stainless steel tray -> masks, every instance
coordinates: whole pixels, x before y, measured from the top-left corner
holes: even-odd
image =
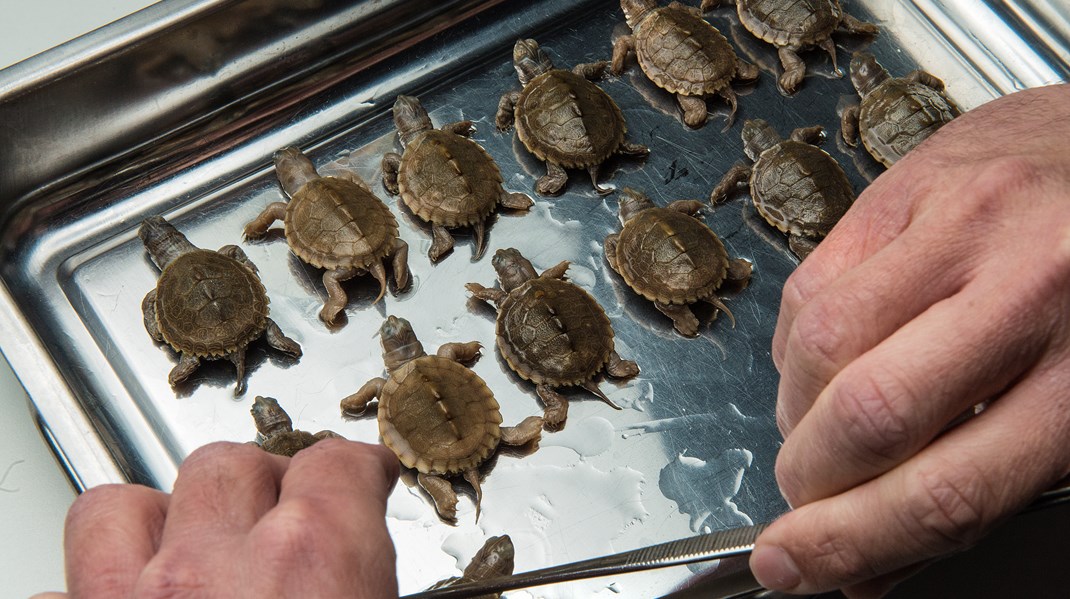
[[[375,420],[342,421],[337,401],[384,369],[375,332],[386,313],[407,317],[429,349],[449,341],[480,340],[488,350],[475,369],[496,392],[507,424],[541,411],[532,386],[514,377],[493,350],[493,311],[467,298],[464,282],[494,283],[489,259],[471,262],[472,238],[461,233],[455,253],[433,267],[426,258],[429,232],[381,190],[378,159],[396,146],[388,109],[399,92],[419,96],[437,124],[467,118],[477,122],[476,139],[499,161],[509,190],[530,192],[542,168],[509,133],[495,132],[492,118],[501,93],[518,87],[509,52],[517,37],[536,37],[561,67],[610,57],[611,38],[624,30],[616,2],[383,1],[371,2],[194,1],[164,3],[0,74],[0,324],[2,349],[32,397],[43,427],[80,487],[127,479],[169,489],[182,458],[204,442],[253,438],[249,406],[255,393],[276,396],[303,430],[331,429],[353,439],[376,441]],[[578,173],[560,198],[539,198],[529,215],[500,214],[489,230],[488,249],[517,246],[541,269],[568,259],[571,278],[602,301],[615,326],[621,356],[638,360],[643,374],[629,383],[600,385],[625,410],[617,412],[585,394],[573,393],[568,424],[529,455],[505,452],[488,467],[481,520],[475,522],[471,498],[461,500],[458,526],[443,524],[409,477],[390,498],[389,513],[402,592],[417,590],[456,571],[489,534],[510,533],[517,548],[517,570],[528,570],[772,518],[786,510],[772,475],[779,439],[773,415],[777,377],[768,352],[782,284],[796,264],[782,239],[741,198],[705,215],[732,253],[755,263],[750,287],[725,299],[737,317],[734,329],[721,317],[694,339],[677,337],[667,319],[627,289],[603,262],[601,240],[618,227],[615,196],[599,197]],[[826,147],[844,166],[859,192],[881,169],[870,157],[837,144],[838,110],[855,99],[849,80],[834,78],[826,56],[808,53],[809,76],[798,95],[785,99],[775,90],[776,54],[740,30],[730,9],[709,16],[746,58],[763,68],[758,84],[741,88],[738,123],[724,133],[726,108],[711,100],[712,122],[697,132],[683,126],[671,97],[652,86],[635,67],[601,85],[624,109],[632,140],[651,146],[649,159],[610,161],[603,173],[609,184],[643,189],[658,202],[706,197],[723,172],[743,157],[739,131],[743,118],[766,117],[785,134],[795,127],[822,123],[831,137]],[[202,248],[239,242],[259,268],[272,300],[272,316],[306,351],[298,364],[277,360],[260,345],[250,351],[249,393],[235,400],[231,365],[207,364],[177,397],[165,381],[174,360],[143,332],[138,305],[157,277],[134,232],[141,219],[162,213]],[[370,307],[376,288],[367,280],[351,282],[347,326],[330,332],[315,318],[324,294],[317,273],[292,257],[283,241],[241,242],[241,225],[282,196],[269,161],[275,148],[301,145],[319,166],[340,162],[359,171],[395,210],[411,248],[412,290]],[[1065,80],[1066,8],[1053,2],[855,1],[847,9],[881,24],[884,34],[869,47],[895,75],[920,65],[943,77],[954,100],[966,109],[1013,89]],[[512,597],[648,597],[667,592],[688,578],[688,568],[511,593]],[[839,55],[842,66],[864,41],[845,37]]]

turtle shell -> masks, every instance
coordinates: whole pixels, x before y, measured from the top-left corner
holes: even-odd
[[[661,207],[644,209],[627,221],[619,234],[616,249],[616,267],[627,284],[644,297],[652,301],[671,304],[691,303],[712,295],[724,280],[728,265],[728,256],[723,244],[716,234],[705,224],[692,217],[677,211]]]
[[[769,43],[779,46],[813,45],[827,39],[843,20],[843,12],[838,0],[736,0],[737,10],[742,25],[755,36]]]
[[[540,159],[568,168],[585,168],[602,163],[619,148],[626,134],[626,126],[623,115],[609,95],[585,78],[570,71],[555,69],[541,74],[532,79],[521,92],[515,108],[515,121],[519,138],[529,150]]]
[[[503,193],[501,175],[492,158],[479,144],[462,136],[438,130],[429,130],[406,146],[398,176],[400,196],[410,210],[425,221],[448,227],[471,225],[484,221],[497,205]]]
[[[436,356],[424,356],[408,362],[391,373],[381,392],[378,409],[379,431],[384,442],[406,467],[414,468],[423,473],[451,474],[465,471],[481,464],[498,447],[502,418],[498,404],[484,381],[471,370],[452,360]]]
[[[265,438],[261,445],[262,449],[270,453],[288,457],[292,457],[299,451],[307,448],[319,441],[320,439],[311,433],[300,430],[295,430],[291,431],[280,431]]]
[[[736,72],[736,55],[726,39],[719,31],[702,19],[681,8],[667,7],[651,11],[636,27],[633,37],[637,59],[645,74],[658,86],[672,93],[694,96],[714,94],[726,87]]]
[[[236,260],[213,251],[197,249],[179,256],[166,266],[159,277],[155,307],[158,329],[168,343],[177,351],[203,357],[220,357],[244,347],[263,333],[267,324],[269,298],[263,285],[254,272]]]
[[[297,191],[287,205],[285,219],[285,234],[291,249],[304,261],[316,267],[329,269],[350,267],[365,268],[389,254],[398,235],[398,225],[395,218],[383,202],[368,190],[350,181],[334,177],[321,177],[308,182]]]
[[[510,367],[522,377],[535,383],[556,386],[578,385],[590,380],[605,366],[613,349],[613,332],[610,321],[601,307],[590,294],[573,284],[557,279],[539,277],[526,282],[512,291],[501,304],[496,324],[497,344]]]
[[[859,125],[863,144],[872,155],[885,165],[889,167],[944,125],[953,119],[956,111],[939,91],[919,83],[911,83],[901,78],[893,78],[884,82],[862,98],[859,115]]]
[[[849,180],[842,168],[827,152],[813,145],[788,139],[761,153],[753,168],[750,186],[755,207],[765,220],[783,232],[815,238],[823,238],[849,209],[854,200],[854,192]]]

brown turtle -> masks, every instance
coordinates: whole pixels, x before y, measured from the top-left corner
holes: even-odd
[[[806,47],[818,46],[830,55],[834,73],[838,76],[842,75],[837,65],[836,48],[831,36],[838,29],[852,33],[874,36],[880,33],[876,25],[862,21],[844,12],[838,0],[734,0],[741,25],[755,36],[777,47],[780,60],[785,70],[777,80],[780,87],[786,94],[793,94],[805,75],[805,64],[797,53]],[[730,0],[702,0],[700,11],[706,11]]]
[[[390,315],[379,330],[388,379],[374,378],[340,402],[343,415],[354,417],[362,415],[370,401],[378,399],[378,424],[381,438],[407,468],[416,468],[418,484],[432,496],[439,516],[450,521],[455,521],[457,497],[447,477],[461,473],[476,491],[476,516],[478,520],[481,495],[479,466],[493,454],[500,443],[517,446],[539,441],[543,419],[533,415],[514,427],[501,427],[502,418],[498,403],[483,380],[463,364],[479,358],[481,345],[477,342],[443,344],[432,357],[427,355],[407,320]]]
[[[615,409],[621,409],[600,391],[594,379],[602,370],[616,378],[632,378],[640,372],[635,362],[621,359],[614,348],[614,333],[609,319],[602,308],[590,294],[564,279],[570,262],[564,261],[540,274],[515,248],[497,250],[491,262],[499,277],[501,289],[489,289],[477,283],[465,284],[474,297],[493,304],[498,308],[496,345],[508,364],[519,376],[536,384],[537,393],[545,405],[544,418],[549,427],[561,427],[567,416],[568,402],[555,388],[566,386],[581,386]]]
[[[534,39],[523,39],[516,42],[513,53],[514,65],[524,89],[506,93],[500,100],[495,122],[499,130],[506,130],[515,123],[518,136],[527,149],[546,164],[547,174],[537,181],[536,192],[545,195],[557,195],[567,183],[567,168],[588,169],[595,191],[604,195],[613,191],[599,186],[597,180],[600,165],[613,154],[645,156],[650,152],[647,147],[625,141],[626,127],[623,115],[611,97],[590,81],[601,77],[608,63],[604,61],[577,65],[570,71],[554,68],[550,58]]]
[[[629,53],[633,51],[642,70],[657,86],[675,95],[684,113],[684,123],[691,127],[702,127],[707,121],[706,96],[717,95],[726,100],[731,108],[728,120],[728,127],[732,123],[737,107],[736,95],[730,86],[733,80],[754,81],[760,72],[757,67],[738,58],[726,39],[718,30],[701,18],[701,11],[674,1],[666,7],[658,8],[653,0],[620,0],[627,23],[634,33],[620,37],[613,43],[612,72],[619,75],[623,70]]]
[[[328,438],[342,438],[338,434],[332,431],[326,430],[313,434],[305,431],[293,430],[292,421],[288,415],[279,405],[276,399],[270,397],[256,396],[251,410],[258,433],[256,444],[269,453],[289,457],[321,440]]]
[[[476,130],[470,120],[443,125],[439,131],[433,128],[429,115],[416,98],[402,95],[397,98],[393,108],[394,119],[404,151],[403,155],[388,152],[382,159],[383,183],[388,192],[398,196],[412,212],[432,226],[433,243],[428,254],[433,263],[453,248],[454,240],[446,229],[465,226],[471,226],[477,239],[473,259],[480,259],[484,250],[485,221],[498,205],[515,210],[527,210],[534,202],[524,193],[510,193],[503,190],[500,171],[491,157],[480,145],[468,138]]]
[[[508,576],[513,573],[514,565],[514,547],[510,537],[506,535],[489,537],[481,548],[472,558],[460,577],[453,577],[437,582],[427,590],[450,587]],[[493,593],[474,597],[473,599],[496,599],[500,598],[500,593]]]
[[[944,85],[941,80],[924,71],[916,70],[902,78],[892,78],[870,53],[857,52],[853,56],[850,67],[852,83],[861,97],[861,103],[848,108],[843,112],[841,134],[847,145],[854,147],[860,130],[862,142],[868,152],[888,168],[903,156],[959,114],[958,108],[943,95]]]
[[[269,318],[269,299],[253,264],[239,247],[230,244],[215,251],[199,249],[162,217],[151,217],[141,224],[139,235],[153,261],[161,270],[157,286],[145,296],[142,305],[145,329],[156,342],[167,344],[180,354],[180,360],[167,377],[172,388],[186,380],[200,365],[202,359],[229,359],[238,370],[234,394],[239,395],[245,392],[245,351],[252,341],[263,336],[271,347],[296,358],[301,356],[301,348],[295,341],[285,336],[274,321]]]
[[[396,290],[407,287],[409,276],[407,264],[408,245],[398,237],[398,224],[392,213],[356,173],[346,172],[336,176],[320,176],[309,159],[298,148],[288,147],[275,153],[274,159],[278,178],[290,201],[269,204],[259,215],[245,226],[244,233],[247,238],[262,237],[276,220],[282,220],[288,244],[297,257],[314,267],[326,269],[322,279],[329,295],[318,316],[328,325],[333,325],[349,299],[340,282],[370,272],[380,284],[380,291],[375,303],[382,299],[387,287],[387,276],[382,261],[391,256]]]
[[[710,201],[714,204],[725,200],[731,191],[748,181],[753,202],[758,213],[770,224],[789,235],[789,247],[801,258],[805,258],[828,233],[852,205],[855,197],[850,181],[836,160],[815,145],[825,138],[821,126],[795,129],[788,140],[783,140],[765,120],[755,119],[745,122],[742,134],[745,151],[754,162],[754,167],[740,164],[730,169],[711,193]]]
[[[702,300],[727,313],[734,326],[734,317],[716,293],[726,280],[744,282],[750,277],[751,263],[743,259],[730,260],[721,239],[697,217],[703,204],[696,200],[678,200],[663,208],[657,206],[644,194],[626,187],[621,193],[619,203],[620,218],[623,224],[621,232],[605,238],[605,254],[609,264],[636,293],[653,302],[658,310],[672,319],[676,330],[682,335],[692,337],[698,334],[699,321],[688,306]]]

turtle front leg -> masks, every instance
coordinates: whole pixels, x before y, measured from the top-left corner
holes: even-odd
[[[500,99],[495,119],[496,126],[499,131],[504,131],[508,129],[513,125],[515,118],[515,106],[521,93],[517,91],[512,91],[503,95]]]
[[[746,83],[754,81],[759,77],[760,71],[759,67],[752,63],[737,58],[736,63],[735,80]]]
[[[251,261],[243,250],[238,245],[228,244],[218,249],[217,253],[233,259],[250,269],[253,273],[258,274],[258,269],[255,264]]]
[[[470,364],[479,358],[481,354],[482,345],[477,341],[473,341],[465,343],[458,342],[442,344],[436,352],[437,356],[444,358],[466,365]]]
[[[612,74],[619,75],[623,72],[630,54],[634,51],[634,37],[631,35],[622,35],[615,40],[613,44],[611,68]]]
[[[327,300],[319,313],[319,318],[329,326],[333,326],[339,313],[343,310],[348,302],[348,297],[340,283],[357,275],[360,271],[355,268],[339,269],[327,270],[323,275],[322,280],[328,294]],[[379,298],[383,297],[381,290]],[[382,285],[385,289],[385,281]]]
[[[619,275],[620,274],[616,257],[617,249],[617,245],[619,238],[619,234],[615,233],[607,236],[604,241],[604,253],[607,261],[611,269]]]
[[[159,329],[157,320],[155,303],[158,291],[154,288],[147,293],[142,302],[143,319],[144,325],[151,338],[158,343],[163,343],[164,339],[162,334]]]
[[[239,396],[245,393],[246,389],[245,372],[245,366],[246,362],[245,349],[243,348],[231,353],[226,356],[228,360],[232,362],[236,368],[237,380],[234,392],[234,396]]]
[[[729,262],[726,273],[726,280],[735,283],[746,283],[750,279],[753,269],[753,264],[748,260],[741,258],[729,260]]]
[[[784,71],[778,79],[778,84],[785,93],[789,95],[794,94],[805,75],[805,64],[797,54],[799,47],[782,46],[778,50],[778,55],[784,69]]]
[[[614,349],[610,353],[606,368],[607,375],[617,379],[629,379],[638,375],[640,370],[636,362],[629,360],[622,359]]]
[[[564,424],[567,417],[568,407],[568,402],[566,398],[550,386],[541,384],[536,386],[536,392],[544,405],[544,409],[543,420],[546,427],[553,430],[559,430]]]
[[[513,210],[528,210],[533,206],[534,202],[532,198],[526,194],[517,192],[513,193],[503,191],[500,201],[501,206]]]
[[[267,326],[265,330],[264,337],[270,347],[294,358],[299,358],[303,355],[300,345],[295,341],[285,335],[275,321],[269,318],[267,321]]]
[[[838,67],[837,53],[835,43],[830,36],[818,45],[819,47],[826,51],[829,55],[832,63],[833,73],[837,78],[842,77],[843,73]]]
[[[655,302],[655,307],[661,312],[672,319],[675,329],[682,335],[688,337],[695,337],[698,333],[699,321],[688,305],[680,304],[668,304],[659,302]]]
[[[456,512],[457,496],[450,482],[441,476],[431,474],[419,473],[417,477],[418,484],[431,496],[438,514],[445,520],[452,523],[456,522]]]
[[[174,387],[186,381],[200,365],[200,360],[196,355],[182,353],[178,364],[170,372],[168,378],[169,384]]]
[[[539,276],[540,278],[549,279],[564,279],[570,264],[569,260],[565,260],[544,271]]]
[[[541,195],[559,195],[567,182],[568,176],[564,168],[551,162],[546,162],[547,174],[536,181],[536,192]]]
[[[611,188],[600,187],[597,181],[601,164],[597,164],[589,167],[588,170],[591,180],[594,189],[598,195],[609,195],[614,190]]]
[[[391,152],[384,155],[381,161],[382,177],[383,186],[391,195],[397,195],[399,191],[398,176],[402,157],[398,153]]]
[[[464,286],[472,295],[475,298],[492,304],[496,307],[500,307],[501,302],[509,295],[504,290],[493,288],[487,288],[480,284],[476,283],[468,283]]]
[[[789,234],[788,243],[790,250],[802,261],[817,247],[819,240],[795,234]]]
[[[572,72],[575,74],[591,81],[596,81],[603,78],[606,68],[610,67],[610,61],[597,61],[595,62],[578,64],[573,67]]]
[[[363,415],[371,401],[376,400],[381,396],[382,389],[386,382],[383,378],[377,377],[368,381],[356,392],[342,399],[340,405],[344,417],[354,418]]]
[[[704,98],[696,96],[692,96],[676,94],[676,99],[684,114],[683,120],[688,127],[695,128],[699,128],[706,124],[708,119],[707,106]]]
[[[858,143],[860,105],[855,104],[845,109],[841,117],[841,137],[846,145],[850,147],[857,147]]]
[[[396,291],[399,292],[403,290],[408,286],[410,275],[407,263],[407,259],[409,247],[406,241],[400,239],[395,239],[391,262]]]
[[[791,140],[814,145],[820,145],[825,139],[824,127],[819,125],[815,126],[796,128],[790,135]]]
[[[879,35],[879,28],[875,24],[863,21],[845,13],[842,18],[839,28],[851,33],[864,35],[875,36]]]
[[[685,11],[697,17],[701,18],[705,11],[700,7],[695,7],[684,4],[676,0],[674,0],[668,4],[668,7]]]
[[[710,198],[711,205],[714,205],[727,199],[730,193],[734,191],[743,184],[749,181],[752,171],[752,167],[742,164],[736,164],[726,173],[716,187],[711,191]]]
[[[905,78],[908,82],[915,83],[919,83],[938,91],[944,91],[945,85],[943,81],[937,77],[923,70],[914,70],[908,74]]]
[[[286,202],[276,202],[269,205],[254,219],[245,225],[243,234],[246,239],[262,237],[275,221],[285,221],[286,206]]]
[[[644,145],[636,143],[624,141],[618,148],[616,152],[618,154],[627,156],[644,157],[649,155],[650,151],[648,147]]]
[[[501,443],[511,446],[523,446],[533,442],[536,443],[541,439],[541,434],[544,421],[543,417],[533,416],[529,416],[516,426],[512,427],[500,427]]]
[[[440,130],[450,133],[469,138],[476,132],[476,128],[474,124],[471,120],[463,120],[461,121],[445,124],[440,127]]]
[[[434,224],[432,230],[433,241],[428,254],[431,261],[436,262],[445,254],[453,250],[454,244],[454,239],[445,227],[440,225]]]
[[[705,205],[701,201],[695,200],[677,200],[667,205],[666,208],[694,217],[698,216]]]

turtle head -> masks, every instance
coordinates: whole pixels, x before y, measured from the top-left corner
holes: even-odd
[[[850,78],[859,95],[864,97],[879,85],[891,77],[886,69],[878,63],[874,55],[867,52],[855,52],[850,63]]]
[[[641,211],[655,207],[655,205],[649,197],[642,193],[634,189],[625,187],[621,191],[619,198],[619,216],[621,221],[625,223]]]
[[[177,257],[183,254],[197,249],[185,236],[163,218],[159,216],[154,216],[143,221],[139,229],[138,234],[155,264],[162,270]]]
[[[430,117],[417,98],[409,96],[399,95],[393,107],[393,118],[399,133],[399,137],[403,146],[408,144],[417,134],[433,129],[433,125]]]
[[[742,130],[742,139],[744,143],[744,149],[746,153],[753,161],[757,161],[761,153],[773,147],[784,140],[769,123],[762,119],[752,119],[746,121]]]
[[[654,0],[621,0],[620,4],[627,23],[633,30],[642,20],[648,12],[656,7]]]
[[[513,248],[498,249],[492,259],[492,265],[498,276],[503,290],[507,292],[511,291],[529,280],[536,278],[538,275],[531,263],[517,250]]]
[[[553,65],[550,58],[534,39],[521,39],[516,42],[513,51],[513,62],[521,83],[525,85],[531,80],[537,76],[552,69]]]
[[[514,566],[514,547],[510,537],[506,535],[489,537],[481,548],[473,557],[463,573],[463,578],[468,581],[483,580],[512,575]]]
[[[388,371],[392,371],[413,359],[426,355],[421,343],[417,338],[409,322],[405,319],[390,315],[380,328],[379,332],[383,349],[384,362]]]
[[[251,411],[257,429],[260,434],[266,437],[278,432],[289,432],[293,430],[292,421],[288,415],[279,405],[276,399],[270,397],[256,396]]]
[[[275,152],[273,158],[276,169],[276,175],[283,189],[288,196],[293,197],[308,181],[320,178],[315,167],[309,158],[297,147],[286,147]]]

